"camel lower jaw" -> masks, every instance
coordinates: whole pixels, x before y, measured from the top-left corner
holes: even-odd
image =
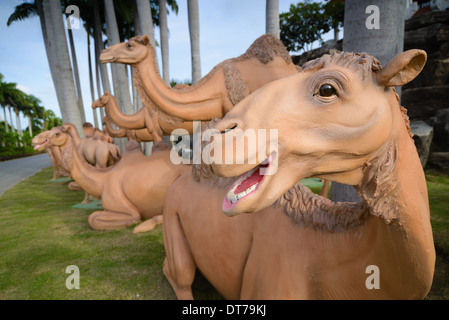
[[[100,57],[100,61],[102,64],[111,63],[116,61],[116,58],[114,57],[101,57],[101,54]]]
[[[238,204],[242,201],[248,199],[255,194],[266,179],[267,172],[269,172],[272,164],[272,156],[271,156],[265,160],[260,164],[238,177],[236,181],[232,185],[228,191],[223,201],[222,207],[223,211],[226,215],[231,216],[235,215],[232,209]]]
[[[48,139],[45,140],[45,141],[39,144],[34,145],[34,150],[36,150],[47,143],[48,143]]]

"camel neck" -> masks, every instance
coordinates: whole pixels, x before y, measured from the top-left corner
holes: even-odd
[[[81,158],[77,150],[77,146],[74,142],[73,138],[69,133],[68,137],[67,142],[64,147],[61,151],[62,159],[64,166],[70,173],[74,180],[88,193],[95,196],[100,196],[102,190],[103,184],[102,180],[105,172],[99,169],[97,169],[88,164],[85,160]]]

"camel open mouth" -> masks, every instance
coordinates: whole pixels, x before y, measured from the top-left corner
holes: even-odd
[[[224,213],[231,215],[230,210],[236,206],[240,202],[251,197],[258,191],[269,175],[273,173],[270,169],[272,168],[273,160],[274,159],[273,154],[269,154],[271,155],[263,161],[258,165],[245,173],[239,176],[229,189],[224,199],[222,207]]]
[[[40,147],[46,144],[47,142],[48,144],[48,139],[45,139],[42,143],[34,145],[34,150],[36,150]]]

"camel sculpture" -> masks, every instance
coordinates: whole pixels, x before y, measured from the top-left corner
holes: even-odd
[[[161,217],[165,193],[171,183],[189,167],[185,165],[174,165],[170,160],[170,146],[162,142],[155,142],[152,155],[148,157],[141,152],[139,144],[133,140],[129,141],[125,153],[119,162],[106,168],[97,168],[90,165],[76,150],[76,142],[78,135],[74,126],[69,123],[61,127],[53,128],[52,133],[47,135],[47,145],[59,148],[62,162],[69,171],[75,181],[88,193],[96,197],[101,198],[104,211],[96,211],[89,215],[88,221],[91,227],[96,230],[109,230],[127,227],[145,220],[134,228],[134,232],[146,232],[163,222]]]
[[[99,168],[104,168],[112,165],[119,161],[121,156],[118,147],[105,141],[110,137],[92,128],[86,122],[83,126],[84,135],[87,137],[82,140],[76,129],[73,130],[74,134],[74,142],[77,150],[88,163]],[[65,135],[61,133],[61,129],[57,127],[41,133],[33,138],[32,142],[35,150],[41,151],[45,150],[50,151],[52,155],[51,160],[54,168],[67,172],[67,176],[71,176],[70,171],[62,162],[61,152],[64,150],[67,139]],[[73,191],[85,190],[75,181],[68,183],[68,188]],[[82,202],[84,204],[90,202],[90,195],[85,191],[85,197]],[[96,201],[99,197],[93,196]],[[66,126],[73,126],[71,123]]]
[[[133,80],[144,105],[154,111],[165,122],[178,124],[184,121],[210,120],[214,118],[221,118],[236,104],[249,94],[269,82],[297,73],[300,68],[294,65],[288,52],[278,38],[267,34],[258,38],[249,48],[246,53],[236,58],[226,60],[215,66],[211,72],[193,85],[179,88],[170,88],[161,78],[155,58],[155,52],[150,43],[147,35],[133,37],[129,41],[110,46],[101,53],[100,58],[101,63],[117,63],[128,64],[134,67]],[[113,122],[122,128],[131,129],[138,129],[145,128],[147,110],[143,108],[133,115],[124,115],[116,109],[110,111],[109,115]]]
[[[176,129],[183,129],[192,134],[193,132],[193,121],[187,121],[175,124],[172,122],[167,122],[157,116],[159,115],[148,108],[143,108],[138,112],[138,116],[141,117],[139,121],[132,126],[132,122],[122,121],[120,120],[136,117],[133,115],[129,115],[122,113],[114,96],[107,92],[106,91],[103,96],[93,102],[92,107],[94,109],[101,107],[105,107],[105,122],[109,134],[115,137],[126,137],[140,142],[161,141],[163,135],[169,135]],[[111,124],[111,122],[118,126],[120,129],[114,129]]]
[[[244,152],[245,164],[219,164],[197,167],[194,173],[180,177],[168,190],[163,217],[164,244],[167,253],[163,270],[179,299],[192,298],[191,286],[197,268],[224,297],[230,299],[423,299],[430,289],[434,270],[435,256],[425,178],[411,135],[406,110],[398,105],[398,97],[393,87],[403,85],[414,79],[422,69],[426,60],[425,51],[411,50],[394,57],[383,69],[375,58],[367,54],[341,53],[323,56],[304,65],[301,73],[270,83],[242,101],[214,126],[215,132],[210,147],[224,153],[234,151],[223,142],[231,136],[237,140],[244,138],[236,129],[278,129],[278,151],[268,148],[261,164],[249,164],[253,153]],[[319,177],[354,185],[363,199],[361,203],[336,203],[314,194],[297,182],[306,177]]]

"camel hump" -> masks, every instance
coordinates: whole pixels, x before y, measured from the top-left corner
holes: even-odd
[[[287,64],[293,63],[291,57],[289,53],[281,41],[276,37],[270,34],[265,34],[258,38],[257,38],[242,57],[248,58],[256,56],[261,63],[266,64],[273,60],[276,57],[280,57],[284,59]]]
[[[140,144],[135,140],[131,139],[130,138],[126,146],[125,152],[128,152],[136,150],[141,150]]]

